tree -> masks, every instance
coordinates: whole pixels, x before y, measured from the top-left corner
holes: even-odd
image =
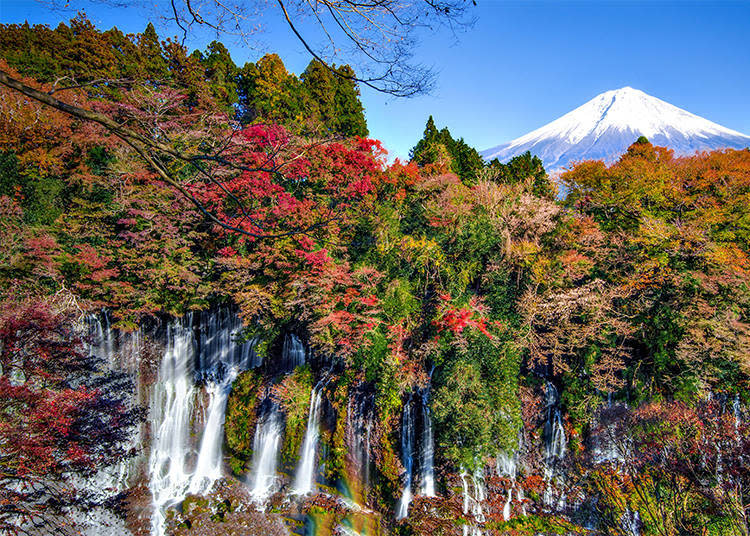
[[[629,510],[638,512],[646,534],[673,536],[684,534],[726,534],[745,536],[750,533],[749,478],[750,436],[747,423],[738,412],[732,411],[731,402],[723,400],[698,401],[692,405],[678,402],[650,403],[631,410],[619,405],[603,411],[596,433],[612,448],[615,455],[603,461],[595,457],[589,460],[587,479],[600,499],[595,509],[602,527],[612,534],[620,534],[622,516]]]
[[[273,123],[287,126],[302,123],[303,108],[301,100],[300,82],[293,74],[289,73],[280,57],[276,53],[264,55],[258,62],[246,64],[240,71],[238,84],[240,112],[241,121],[246,124],[256,122]]]
[[[144,31],[138,38],[138,48],[139,62],[142,66],[143,70],[143,76],[150,81],[157,83],[164,81],[168,78],[168,71],[167,64],[164,58],[161,44],[153,24],[149,22]]]
[[[336,71],[333,63],[325,58],[324,50],[310,45],[311,41],[304,37],[285,3],[279,0],[278,5],[282,17],[306,50],[328,70],[339,76],[349,77],[376,90],[398,96],[408,96],[427,90],[432,76],[429,71],[409,63],[415,29],[428,23],[466,25],[466,2],[459,0],[427,0],[422,4],[402,4],[393,0],[369,0],[362,2],[299,2],[295,6],[300,12],[313,15],[323,33],[330,39],[329,25],[333,25],[363,63],[365,75],[356,78],[350,70]],[[169,147],[168,138],[155,137],[153,132],[137,132],[138,128],[126,127],[105,113],[88,109],[51,95],[57,88],[44,92],[20,80],[5,70],[0,70],[0,84],[46,105],[51,106],[84,121],[94,123],[119,138],[139,154],[160,177],[187,198],[207,217],[212,217],[172,174],[165,160],[175,159],[189,165],[194,172],[210,180],[215,180],[213,173],[201,168],[207,162],[228,164],[229,160],[215,153],[198,156],[188,156],[176,147]],[[234,31],[244,36],[250,35],[243,23],[247,5],[240,1],[218,2],[197,5],[189,0],[172,2],[170,16],[186,35],[190,25],[207,26],[218,32]],[[150,80],[161,80],[165,70],[160,44],[153,28],[150,24],[139,38],[138,49]],[[110,88],[111,80],[89,81],[84,84],[98,83],[101,87]],[[347,131],[361,130],[361,125],[348,124]],[[188,104],[197,105],[195,95],[191,95]],[[348,101],[345,90],[340,101]],[[179,59],[180,54],[171,53],[172,58]],[[223,223],[213,217],[214,222],[225,227]]]
[[[335,68],[333,72],[317,60],[312,60],[302,75],[301,96],[311,114],[327,133],[338,134],[346,137],[359,136],[366,136],[368,132],[363,107],[359,99],[359,90],[354,79],[354,71],[347,65]]]
[[[347,64],[336,68],[336,74],[335,109],[336,124],[335,131],[346,137],[358,136],[363,137],[368,136],[368,131],[363,106],[359,98],[360,92],[355,81],[356,77],[353,69]]]
[[[105,504],[117,508],[116,493],[111,490],[91,490],[81,486],[80,482],[96,474],[98,470],[133,455],[126,447],[126,441],[142,415],[141,410],[128,406],[127,397],[133,385],[122,373],[105,372],[99,359],[85,351],[81,340],[71,328],[75,323],[70,310],[53,300],[12,298],[2,303],[0,322],[0,446],[0,531],[6,534],[77,534],[75,523],[69,520],[71,511],[85,512],[91,508]]]
[[[439,131],[436,128],[432,116],[429,116],[423,137],[410,152],[410,158],[421,166],[429,166],[436,165],[440,168],[447,165],[451,171],[457,175],[467,184],[473,184],[477,179],[477,173],[484,167],[484,163],[478,152],[473,148],[467,145],[462,138],[457,140],[453,138],[447,127]]]
[[[532,194],[539,196],[554,199],[555,195],[555,188],[544,170],[542,160],[538,157],[533,155],[528,151],[523,154],[512,158],[507,164],[502,164],[498,159],[494,159],[488,166],[494,180],[503,183],[511,183],[515,181],[520,181],[532,179],[533,183]]]
[[[412,96],[429,90],[433,82],[433,74],[431,70],[412,62],[412,53],[421,29],[433,30],[442,26],[453,32],[469,27],[473,22],[468,9],[477,3],[473,0],[423,0],[404,3],[397,0],[326,0],[312,4],[301,0],[277,0],[275,13],[312,57],[323,63],[331,72],[335,72],[335,64],[353,63],[362,74],[351,79],[378,91],[398,96]],[[243,0],[218,1],[174,0],[163,14],[164,18],[173,22],[185,38],[194,27],[205,27],[216,33],[237,37],[249,42],[258,29],[257,22],[263,11],[272,9],[262,3]],[[75,2],[64,0],[52,0],[51,5],[63,9],[81,9]],[[97,0],[110,5],[109,0]]]
[[[223,44],[217,41],[213,41],[208,46],[204,54],[199,54],[200,60],[205,69],[205,77],[209,84],[216,100],[220,104],[230,113],[233,105],[238,101],[236,81],[237,77],[237,67],[233,61],[229,52]]]

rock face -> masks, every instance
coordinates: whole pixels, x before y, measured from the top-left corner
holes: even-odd
[[[627,87],[603,93],[554,121],[510,142],[482,151],[483,158],[488,161],[496,158],[503,162],[528,151],[541,158],[548,172],[559,171],[577,161],[595,159],[611,162],[624,152],[638,137],[645,136],[655,145],[671,147],[678,155],[689,155],[698,151],[725,148],[744,148],[750,146],[750,136],[734,131],[695,115],[636,89]]]

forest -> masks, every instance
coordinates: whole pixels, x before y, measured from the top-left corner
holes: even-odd
[[[430,116],[407,161],[390,160],[380,141],[370,139],[355,70],[312,60],[302,74],[289,73],[277,53],[238,67],[221,41],[192,53],[177,39],[161,39],[151,24],[136,36],[99,28],[82,14],[55,29],[42,25],[0,25],[0,68],[26,87],[90,113],[88,121],[2,84],[0,99],[0,534],[46,534],[476,536],[559,534],[749,536],[750,524],[750,150],[721,150],[680,157],[639,137],[616,162],[583,161],[556,177],[547,176],[540,159],[528,153],[507,162],[484,162],[477,151]]]

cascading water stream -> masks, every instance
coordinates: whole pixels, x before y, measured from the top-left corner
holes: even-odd
[[[402,418],[401,441],[401,460],[405,470],[403,487],[401,496],[397,504],[396,513],[396,519],[404,519],[408,514],[408,508],[412,498],[412,493],[411,489],[413,480],[414,450],[414,422],[413,405],[410,400],[405,404]]]
[[[312,389],[307,427],[301,450],[300,459],[293,485],[292,493],[299,495],[305,495],[313,492],[315,487],[315,476],[317,448],[319,437],[319,417],[322,398],[322,391],[325,385],[325,377]]]
[[[742,409],[740,400],[739,395],[736,394],[733,399],[732,408],[734,419],[735,434],[739,440],[740,437],[740,426],[742,422]]]
[[[559,465],[563,461],[567,448],[567,441],[562,421],[562,414],[558,405],[559,397],[556,388],[552,383],[548,382],[545,389],[546,407],[547,415],[544,428],[544,478],[547,483],[543,496],[544,504],[548,507],[554,506],[554,487],[553,480],[560,480],[562,476]],[[565,507],[565,496],[561,495],[558,499],[558,507]]]
[[[186,493],[191,475],[187,467],[187,457],[190,451],[190,420],[192,415],[194,392],[192,367],[195,353],[195,343],[192,327],[192,315],[188,315],[182,322],[174,322],[168,326],[166,348],[159,371],[159,378],[152,394],[150,417],[153,437],[150,465],[150,487],[155,508],[152,520],[152,534],[157,536],[164,533],[164,508],[181,500]]]
[[[193,494],[205,494],[211,490],[216,480],[222,477],[222,451],[223,433],[227,402],[232,383],[239,373],[239,369],[235,366],[231,366],[223,379],[209,382],[206,387],[209,394],[209,401],[206,424],[204,430],[195,471],[192,476],[188,491]]]
[[[296,368],[305,364],[306,360],[306,352],[305,347],[301,340],[294,334],[287,333],[285,337],[282,349],[282,357],[281,364],[283,372],[291,372]]]
[[[460,473],[463,495],[463,510],[464,514],[470,514],[476,523],[484,523],[485,519],[482,504],[486,498],[484,483],[484,477],[482,469],[478,468],[471,476],[471,488],[469,485],[469,473],[462,467]],[[462,529],[464,536],[482,536],[483,532],[479,527],[474,524],[465,524]]]
[[[511,484],[508,490],[508,495],[503,510],[503,517],[505,521],[509,520],[511,515],[513,490],[517,488],[517,481],[519,454],[517,449],[511,456],[503,452],[499,453],[496,459],[496,469],[498,476],[504,477],[510,480]]]
[[[620,522],[621,529],[626,536],[641,536],[642,524],[638,511],[633,511],[628,508],[622,515]]]
[[[266,500],[275,490],[277,482],[277,473],[278,457],[281,445],[283,429],[283,420],[280,408],[272,403],[268,412],[260,417],[256,429],[253,445],[253,457],[251,463],[251,471],[248,481],[251,490],[251,494],[256,503],[264,505]]]
[[[351,476],[353,488],[347,490],[350,494],[353,492],[352,498],[358,501],[364,506],[367,502],[367,492],[369,488],[371,457],[371,440],[374,423],[374,400],[372,395],[362,391],[356,391],[349,399],[347,407],[346,443],[348,447],[348,466],[352,472]]]
[[[220,309],[211,313],[203,314],[204,318],[199,326],[199,349],[197,369],[200,376],[199,380],[208,381],[216,379],[217,373],[222,374],[221,366],[236,366],[240,371],[258,367],[262,364],[261,359],[253,350],[256,340],[254,339],[244,341],[239,339],[243,326],[239,317],[228,309]]]
[[[434,443],[429,405],[429,389],[425,389],[422,394],[422,436],[420,458],[420,467],[421,479],[420,494],[424,496],[431,497],[435,497],[434,460]]]
[[[196,327],[192,313],[167,327],[166,347],[159,370],[158,380],[152,391],[150,406],[150,419],[153,437],[150,462],[150,484],[155,510],[152,520],[152,535],[161,535],[164,531],[164,509],[183,500],[188,493],[207,494],[223,474],[222,450],[224,423],[227,400],[233,381],[241,371],[258,364],[250,342],[239,343],[234,339],[241,326],[237,317],[224,308],[216,311],[202,314]],[[202,405],[195,402],[202,390],[201,383],[209,397],[204,420],[196,418],[202,413]],[[201,437],[197,449],[191,437]]]
[[[602,424],[599,415],[594,418],[594,431],[592,439],[593,445],[592,453],[594,463],[598,464],[610,462],[625,463],[625,453],[621,451],[627,448],[627,441],[618,441],[619,438],[615,437],[616,431],[614,426],[607,424]],[[613,408],[615,403],[611,391],[607,396],[607,408]]]

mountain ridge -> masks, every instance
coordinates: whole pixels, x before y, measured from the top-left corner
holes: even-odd
[[[503,163],[527,151],[540,157],[549,172],[559,171],[576,161],[594,159],[612,162],[633,142],[640,136],[646,136],[652,143],[673,148],[678,155],[689,155],[698,151],[725,148],[742,148],[750,146],[750,136],[728,128],[689,112],[639,90],[628,86],[605,92],[551,122],[516,139],[480,152],[481,156],[487,161],[497,158]]]

